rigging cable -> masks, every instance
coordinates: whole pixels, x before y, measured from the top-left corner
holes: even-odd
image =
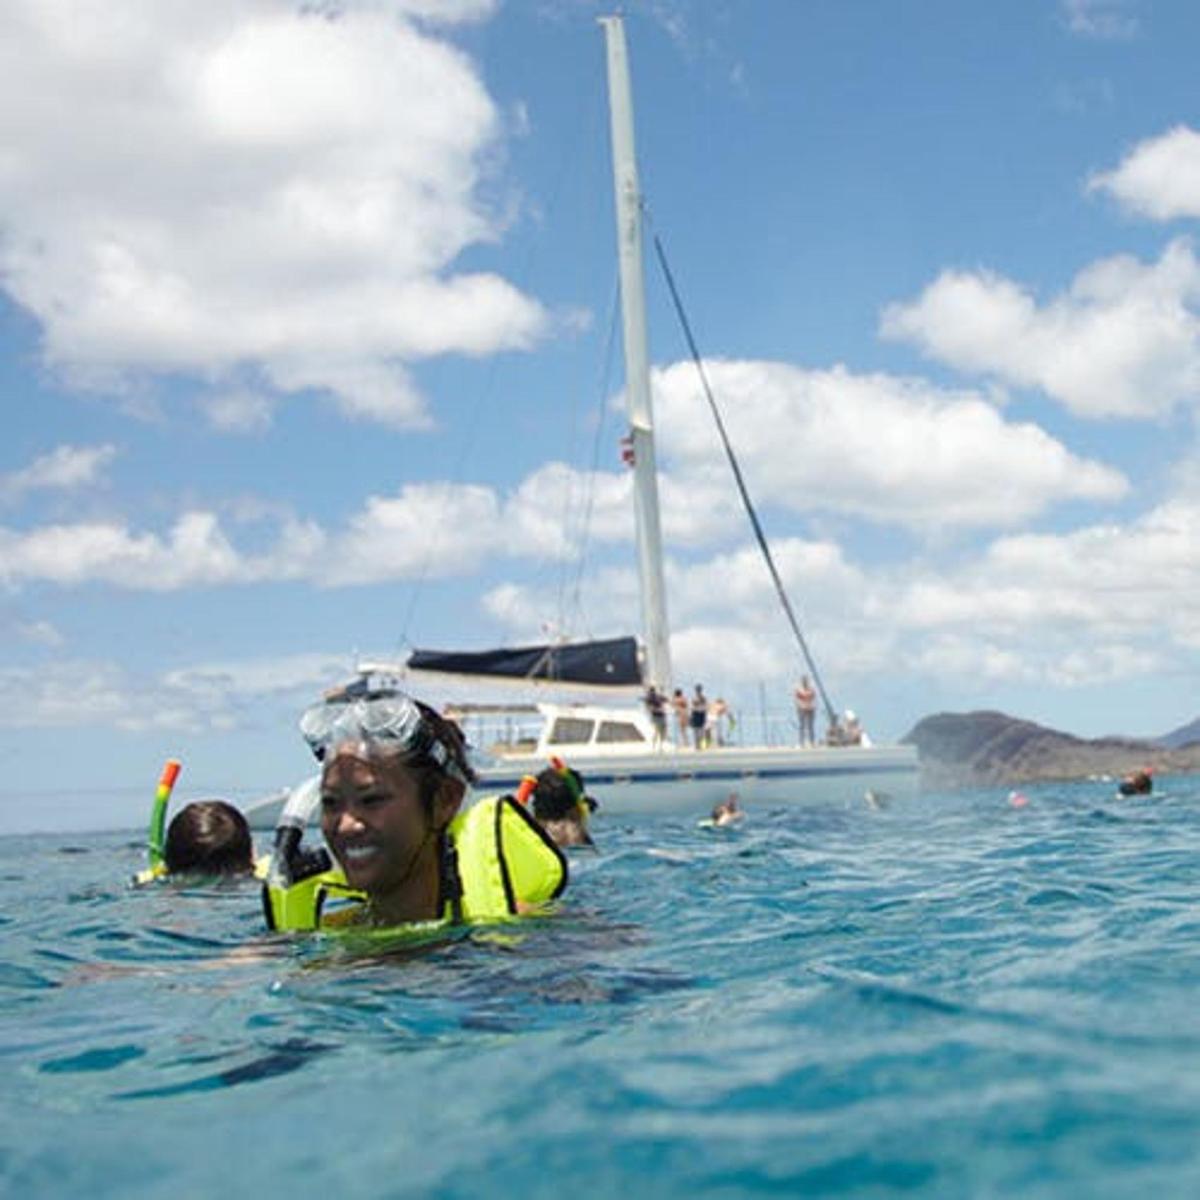
[[[605,348],[600,391],[599,408],[591,451],[591,460],[584,506],[579,535],[579,545],[570,603],[573,616],[583,624],[591,638],[590,624],[582,602],[582,587],[595,500],[595,485],[601,449],[604,439],[608,392],[611,383],[619,313],[619,281],[614,275],[609,308],[608,333]],[[564,624],[571,624],[563,610]]]
[[[738,489],[779,598],[825,709],[827,718],[831,724],[836,724],[838,719],[783,585],[757,514],[750,497],[738,462],[733,450],[711,388],[658,233],[651,230],[657,257],[665,278],[695,366],[737,484]]]

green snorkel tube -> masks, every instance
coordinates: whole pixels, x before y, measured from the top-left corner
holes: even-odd
[[[158,783],[150,817],[147,848],[148,868],[135,876],[135,883],[146,883],[166,875],[167,871],[164,855],[166,816],[169,800],[181,769],[181,762],[170,758],[165,764]]]

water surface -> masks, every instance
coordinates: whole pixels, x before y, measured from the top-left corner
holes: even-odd
[[[364,951],[322,938],[265,938],[256,890],[248,886],[128,890],[124,881],[143,863],[136,833],[0,838],[0,1055],[0,1179],[9,1195],[188,1196],[256,1190],[268,1196],[654,1196],[1191,1196],[1200,1194],[1200,777],[1160,780],[1156,795],[1118,801],[1111,782],[1035,788],[1018,808],[1003,791],[926,796],[876,811],[866,806],[750,810],[743,827],[706,831],[689,818],[598,822],[599,853],[574,855],[572,885],[557,917]]]

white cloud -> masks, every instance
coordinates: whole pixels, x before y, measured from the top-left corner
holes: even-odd
[[[1189,600],[1200,588],[1200,503],[1182,498],[1166,502],[1128,525],[1095,525],[1063,535],[1016,535],[998,539],[976,560],[951,570],[907,569],[887,576],[888,589],[875,588],[869,604],[872,619],[891,623],[908,666],[931,674],[1037,683],[1059,687],[1101,683],[1180,666],[1191,652],[1200,649],[1200,620]]]
[[[204,397],[200,402],[212,426],[221,431],[242,434],[255,434],[264,432],[271,426],[275,402],[273,398],[258,391],[237,388]]]
[[[405,366],[427,356],[529,347],[547,325],[541,306],[495,275],[455,273],[454,261],[467,247],[499,238],[503,221],[480,201],[485,167],[500,145],[501,122],[472,62],[430,30],[488,16],[491,3],[353,3],[307,7],[279,0],[80,3],[12,0],[0,12],[0,275],[9,294],[41,322],[47,358],[76,377],[110,389],[145,372],[192,372],[219,379],[253,365],[281,391],[323,388],[353,415],[401,426],[427,419]]]
[[[65,645],[66,640],[58,629],[51,623],[45,620],[32,620],[15,624],[15,633],[21,640],[57,649]]]
[[[184,732],[223,731],[253,720],[265,702],[284,701],[289,711],[296,710],[335,681],[350,674],[354,666],[343,654],[313,653],[228,663],[199,664],[153,676],[139,676],[112,662],[89,660],[67,660],[31,667],[0,667],[0,696],[20,697],[20,702],[0,704],[0,728],[104,727],[130,732],[163,731]]]
[[[333,540],[317,580],[333,586],[369,583],[398,578],[435,577],[472,573],[482,560],[501,549],[498,499],[491,489],[470,485],[407,485],[396,497],[369,497],[363,510],[351,518],[346,531]]]
[[[1040,308],[1033,296],[1009,280],[988,272],[945,271],[912,302],[890,305],[882,315],[881,334],[917,345],[927,356],[964,371],[982,374],[1018,386],[1039,388],[1077,414],[1086,417],[1163,417],[1181,404],[1194,404],[1200,394],[1200,327],[1194,306],[1200,297],[1200,273],[1190,242],[1179,238],[1167,246],[1158,262],[1146,265],[1127,255],[1101,260],[1078,274],[1068,291]]]
[[[307,696],[317,695],[333,681],[352,673],[355,663],[342,654],[306,653],[287,656],[219,663],[207,663],[169,671],[162,676],[162,683],[167,687],[199,697],[231,698],[243,700],[252,700],[268,696],[301,693]]]
[[[10,587],[34,581],[70,586],[99,582],[131,590],[170,591],[182,588],[302,577],[318,558],[325,537],[312,527],[292,522],[283,527],[272,550],[261,556],[243,556],[234,548],[214,513],[196,511],[183,514],[163,537],[151,532],[138,533],[112,521],[42,526],[24,534],[0,528],[0,579]]]
[[[867,569],[829,540],[782,539],[772,547],[804,632],[837,698],[854,700],[884,679],[900,679],[908,689],[934,679],[942,689],[1016,685],[1026,688],[1077,688],[1115,683],[1164,670],[1188,670],[1200,649],[1200,615],[1189,601],[1200,589],[1200,501],[1180,495],[1127,525],[1099,524],[1059,536],[1020,534],[1001,538],[969,561],[948,565],[930,561]],[[284,699],[294,706],[350,669],[343,655],[310,654],[273,660],[196,664],[137,681],[112,665],[64,662],[39,670],[0,669],[0,693],[23,696],[6,720],[31,725],[107,724],[126,729],[216,729],[247,719],[263,696]],[[704,681],[713,693],[747,692],[762,681],[778,694],[803,666],[755,546],[748,543],[709,559],[668,562],[668,592],[677,678]],[[383,577],[380,562],[398,572],[424,567],[417,556],[403,557],[409,532],[429,523],[439,497],[420,492],[364,509],[345,542],[307,530],[310,545],[285,554],[284,538],[265,556],[221,558],[219,532],[202,523],[190,539],[177,531],[162,540],[112,537],[110,559],[92,552],[90,577],[135,586],[228,574],[232,579],[281,578],[286,568],[320,581],[334,562],[350,567],[350,547],[365,555],[373,539],[384,540],[382,560],[363,559],[364,582]],[[603,636],[635,630],[640,616],[632,568],[592,572],[582,597],[585,620],[567,627]],[[551,585],[498,584],[483,599],[484,608],[513,641],[539,641],[559,606]],[[450,494],[456,518],[476,516],[494,536],[498,509],[490,494]],[[470,553],[487,553],[481,538],[433,564],[440,570],[475,569]]]
[[[775,504],[795,512],[839,512],[885,524],[924,528],[1018,525],[1062,500],[1113,501],[1129,487],[1118,471],[1078,457],[1034,424],[1007,422],[979,393],[942,391],[922,381],[851,373],[841,366],[827,371],[806,371],[779,363],[716,361],[705,366],[756,505]],[[728,518],[741,522],[730,474],[690,364],[679,364],[655,375],[655,398],[664,456],[670,459],[672,487],[680,489],[692,518],[718,533]]]
[[[1139,143],[1113,171],[1094,174],[1088,182],[1088,190],[1108,192],[1129,211],[1161,221],[1200,216],[1200,133],[1186,126],[1180,125],[1159,136]]]
[[[926,679],[952,689],[1007,684],[1029,687],[1074,688],[1119,682],[1166,669],[1186,670],[1200,648],[1200,614],[1189,599],[1200,591],[1200,500],[1179,496],[1126,525],[1095,525],[1062,535],[1014,535],[1000,538],[976,556],[948,565],[928,560],[872,569],[850,560],[834,542],[783,539],[772,548],[808,644],[837,691],[847,694],[895,677],[916,688]],[[801,669],[800,655],[755,546],[747,545],[696,563],[668,562],[668,601],[676,675],[727,691],[767,682],[775,692]],[[600,636],[632,631],[640,621],[632,570],[589,575],[584,628]],[[547,614],[556,611],[553,594],[510,582],[492,589],[484,603],[489,614],[504,625],[511,640],[536,640]]]
[[[917,381],[852,375],[843,368],[811,373],[777,363],[714,362],[707,365],[756,503],[807,514],[832,513],[921,530],[1016,525],[1061,500],[1116,500],[1128,489],[1120,473],[1073,455],[1037,426],[1007,422],[976,393],[945,393]],[[13,587],[38,580],[71,587],[93,582],[149,591],[306,579],[320,586],[352,586],[389,580],[469,575],[489,560],[518,557],[569,562],[590,546],[633,542],[631,472],[581,472],[561,463],[547,463],[530,474],[509,494],[471,484],[409,484],[393,495],[371,495],[341,528],[326,528],[242,497],[228,509],[236,523],[253,520],[275,528],[266,548],[242,549],[214,511],[186,511],[166,531],[139,530],[117,520],[48,525],[22,531],[0,527],[0,580]],[[666,471],[659,477],[665,539],[676,550],[724,544],[747,529],[724,456],[706,419],[698,420],[695,376],[682,364],[654,375]],[[232,393],[223,419],[252,426],[259,411],[255,394]],[[83,477],[82,469],[38,471],[39,477]],[[730,586],[713,578],[705,587]]]
[[[478,21],[494,12],[500,0],[335,0],[333,7],[339,8],[349,7],[352,2],[356,7],[376,7],[401,13],[436,24],[453,24]]]
[[[1075,34],[1102,40],[1126,39],[1135,35],[1140,27],[1137,18],[1129,14],[1130,0],[1061,0],[1063,19],[1069,31]]]
[[[61,661],[32,668],[16,667],[0,667],[0,696],[20,699],[19,703],[12,702],[0,704],[0,727],[15,728],[117,726],[128,716],[130,694],[120,669],[110,664],[90,662]]]
[[[778,612],[772,580],[757,544],[747,542],[737,549],[697,564],[673,565],[670,570],[669,587],[673,615],[685,623],[695,619],[711,619],[713,613],[743,614],[755,624],[761,615]],[[774,540],[770,550],[788,595],[810,598],[799,614],[811,613],[814,608],[831,616],[845,609],[847,601],[862,594],[865,582],[859,569],[847,562],[840,547],[832,542],[786,538]]]
[[[109,443],[98,446],[86,447],[62,445],[39,457],[27,467],[0,477],[0,496],[15,498],[34,490],[62,490],[77,489],[93,485],[100,480],[102,470],[114,459],[117,453],[116,447]]]

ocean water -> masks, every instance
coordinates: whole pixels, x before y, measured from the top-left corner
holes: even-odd
[[[599,852],[575,854],[571,888],[555,918],[366,950],[332,940],[265,938],[253,887],[127,889],[142,860],[137,833],[0,838],[0,1186],[11,1196],[555,1197],[661,1196],[1196,1197],[1200,1182],[1200,777],[1160,779],[1156,795],[1118,801],[1111,782],[1029,788],[1016,806],[1005,791],[929,795],[887,807],[751,808],[744,826],[712,831],[684,818],[597,822]]]

